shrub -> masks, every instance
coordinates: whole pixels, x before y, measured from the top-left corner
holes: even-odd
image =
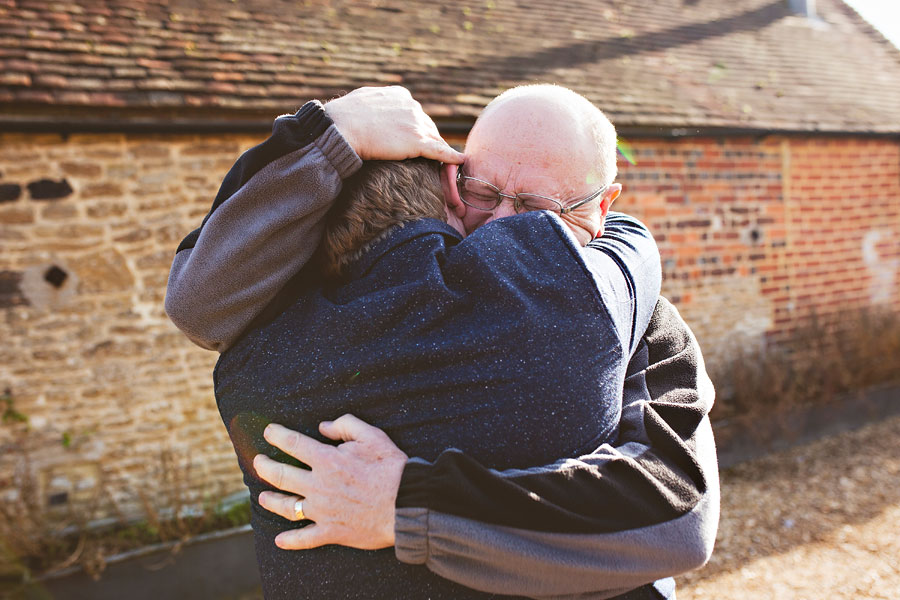
[[[834,401],[839,396],[875,385],[900,381],[900,315],[886,311],[867,310],[841,313],[825,317],[812,314],[806,322],[778,341],[770,340],[763,347],[744,349],[710,371],[717,390],[717,403],[712,415],[715,420],[739,415],[773,411],[779,408]]]
[[[4,445],[3,451],[18,453],[14,478],[17,494],[0,502],[0,597],[17,597],[26,593],[27,585],[41,575],[78,565],[95,578],[102,574],[109,556],[161,542],[177,541],[170,551],[175,555],[184,543],[198,534],[249,524],[249,498],[228,504],[217,501],[196,502],[191,495],[190,465],[177,464],[174,453],[162,451],[157,458],[163,481],[152,498],[142,490],[134,490],[133,496],[140,499],[145,514],[140,518],[125,518],[101,480],[98,484],[94,496],[90,501],[49,508],[41,494],[28,454],[29,436],[34,435],[28,428],[17,426],[12,443]],[[111,513],[117,518],[98,519]],[[16,418],[17,424],[28,421]]]

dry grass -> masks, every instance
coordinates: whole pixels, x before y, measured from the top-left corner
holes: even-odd
[[[718,419],[797,406],[829,402],[842,395],[883,383],[900,381],[900,315],[884,311],[864,311],[839,314],[826,318],[811,316],[806,325],[795,330],[793,334],[777,343],[768,343],[766,347],[743,351],[711,372],[717,390],[717,403],[711,417]]]
[[[151,496],[141,489],[132,494],[140,500],[144,514],[140,519],[129,518],[119,509],[103,481],[98,482],[94,496],[88,501],[60,507],[48,507],[32,469],[25,438],[31,434],[26,426],[19,426],[16,435],[21,439],[5,446],[4,450],[19,453],[15,477],[19,497],[0,503],[0,597],[14,597],[38,576],[77,565],[96,578],[102,573],[109,557],[119,553],[163,542],[176,542],[171,551],[176,554],[185,542],[202,533],[243,525],[249,522],[249,502],[240,502],[224,508],[219,502],[198,503],[193,499],[190,463],[180,465],[172,452],[162,452],[157,458],[157,468],[162,477],[155,494]],[[98,517],[111,514],[117,515],[111,519]]]

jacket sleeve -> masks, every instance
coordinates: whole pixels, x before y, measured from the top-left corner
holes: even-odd
[[[359,169],[361,160],[336,129],[320,103],[313,101],[304,105],[296,114],[279,117],[274,123],[272,135],[265,141],[244,153],[225,177],[210,211],[199,228],[189,234],[178,247],[168,278],[165,309],[172,321],[195,343],[205,348],[222,352],[234,342],[291,277],[308,261],[321,239],[324,216],[341,189],[342,181]]]
[[[703,566],[711,554],[718,523],[719,496],[717,463],[708,414],[715,396],[696,341],[674,306],[661,298],[629,367],[619,438],[615,445],[603,445],[591,454],[532,469],[501,471],[489,470],[458,451],[448,449],[433,463],[411,458],[404,471],[396,503],[395,551],[399,561],[422,564],[443,577],[482,591],[546,598],[608,598],[653,581]]]
[[[603,235],[591,241],[582,252],[585,262],[593,276],[600,302],[611,316],[621,342],[625,357],[633,355],[642,336],[646,330],[659,297],[662,277],[660,254],[656,243],[647,227],[635,218],[625,214],[611,211],[606,218]]]

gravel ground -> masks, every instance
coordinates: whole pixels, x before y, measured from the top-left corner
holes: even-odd
[[[749,598],[784,599],[873,599],[900,600],[900,416],[735,467],[722,473],[722,513],[716,549],[710,562],[704,569],[678,578],[678,600]]]

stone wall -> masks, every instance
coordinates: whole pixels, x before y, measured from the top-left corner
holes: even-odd
[[[93,517],[116,513],[110,501],[126,514],[140,513],[141,496],[170,498],[187,491],[190,502],[220,497],[241,488],[234,455],[215,406],[211,383],[216,354],[194,347],[165,317],[163,303],[167,275],[177,244],[205,216],[220,181],[236,156],[259,139],[245,136],[200,137],[196,136],[57,135],[3,135],[0,139],[0,381],[0,393],[8,388],[13,410],[28,417],[30,432],[10,422],[0,426],[0,489],[14,495],[22,485],[23,451],[28,455],[28,469],[40,487],[39,497],[62,510],[73,500],[83,502],[96,497],[102,504]],[[174,470],[163,477],[163,464]]]
[[[86,504],[102,492],[101,516],[115,513],[110,500],[127,515],[141,513],[141,497],[185,492],[192,502],[219,498],[242,487],[233,452],[215,407],[210,376],[216,355],[192,346],[166,319],[162,306],[168,269],[177,244],[205,216],[220,181],[237,155],[262,137],[239,135],[0,135],[0,387],[8,422],[0,425],[0,494],[17,495],[26,472],[39,483],[39,500],[59,510],[71,504]],[[627,189],[615,207],[643,218],[658,238],[664,262],[664,293],[676,303],[694,329],[711,364],[726,359],[737,345],[775,343],[815,313],[879,305],[900,312],[900,142],[857,138],[769,137],[632,141],[634,165],[622,160],[619,179]],[[29,430],[15,419],[16,413],[29,417]]]

